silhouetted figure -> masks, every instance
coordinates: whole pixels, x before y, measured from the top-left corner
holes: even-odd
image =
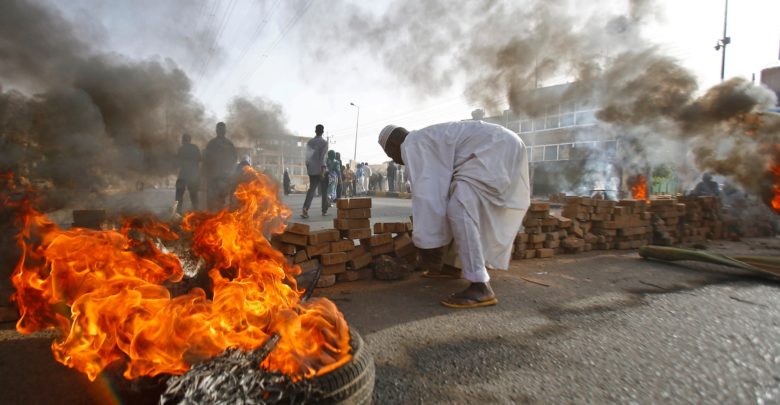
[[[699,182],[691,193],[692,196],[713,196],[720,197],[720,188],[717,182],[714,181],[709,173],[704,173],[702,177],[702,181]]]
[[[309,177],[309,186],[302,210],[301,218],[309,218],[308,212],[316,190],[319,186],[322,200],[322,214],[326,215],[329,205],[327,198],[327,194],[328,182],[326,170],[326,158],[328,151],[328,142],[321,136],[324,132],[324,125],[318,124],[315,128],[315,136],[307,142],[306,161],[307,172]]]
[[[200,179],[199,175],[201,156],[199,148],[195,145],[191,143],[191,136],[185,133],[182,137],[182,144],[177,153],[177,165],[179,172],[175,186],[175,198],[177,202],[176,213],[183,214],[183,201],[185,192],[188,190],[193,210],[198,210],[199,206],[199,200],[198,196]]]
[[[206,178],[207,188],[207,204],[210,211],[215,212],[224,208],[231,188],[231,178],[234,171],[237,160],[237,154],[234,146],[232,142],[226,138],[226,126],[223,122],[219,122],[216,126],[216,137],[209,141],[204,153],[203,166],[203,172]]]
[[[291,180],[288,171],[289,170],[285,168],[283,176],[283,182],[284,194],[288,196],[291,192]]]

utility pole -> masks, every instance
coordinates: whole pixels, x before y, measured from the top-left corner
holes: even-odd
[[[731,38],[727,36],[727,30],[728,8],[728,0],[725,0],[724,24],[723,27],[723,38],[719,39],[715,47],[716,51],[722,50],[721,74],[720,76],[722,82],[725,78],[725,68],[726,50],[726,46],[731,43]]]
[[[350,105],[356,107],[357,110],[356,125],[355,145],[353,155],[353,161],[355,165],[355,171],[357,164],[356,157],[357,143],[358,137],[359,119],[359,115],[360,107],[354,103],[350,101]]]

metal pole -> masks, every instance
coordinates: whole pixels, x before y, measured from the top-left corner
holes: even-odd
[[[726,50],[726,46],[730,43],[730,39],[727,35],[727,29],[728,7],[728,0],[725,0],[724,23],[722,43],[722,53],[721,76],[721,81],[725,80],[725,70]]]
[[[352,102],[349,104],[357,108],[356,126],[355,145],[353,155],[353,161],[357,166],[356,159],[356,154],[358,137],[359,119],[359,113],[360,107],[354,103]]]

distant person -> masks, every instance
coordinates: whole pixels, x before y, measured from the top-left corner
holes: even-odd
[[[236,150],[232,142],[226,138],[226,124],[220,121],[216,126],[216,137],[209,141],[204,152],[203,167],[203,172],[206,178],[207,192],[207,205],[209,210],[213,212],[219,211],[225,208],[226,203],[231,187],[231,181],[237,161],[237,155]]]
[[[363,162],[363,185],[364,191],[367,195],[370,188],[370,187],[372,171],[367,162]]]
[[[364,172],[362,163],[357,163],[356,167],[355,178],[355,186],[356,194],[354,195],[363,194],[364,191],[362,182],[363,180],[363,172]]]
[[[327,192],[328,182],[326,170],[326,157],[328,153],[328,143],[322,136],[324,132],[324,125],[318,124],[315,128],[315,136],[307,142],[306,161],[307,172],[309,177],[309,184],[301,215],[302,218],[309,218],[308,212],[317,188],[319,187],[322,200],[322,215],[326,215],[329,205],[327,198]]]
[[[356,188],[355,173],[348,165],[344,171],[344,175],[345,191],[350,191],[344,194],[348,194],[353,197],[356,195]]]
[[[387,166],[387,170],[388,192],[396,192],[396,180],[397,168],[391,159]]]
[[[711,196],[720,197],[720,188],[717,182],[714,181],[710,173],[704,173],[700,182],[696,185],[694,189],[691,193],[692,196]]]
[[[191,143],[191,136],[185,133],[182,137],[182,144],[179,149],[177,155],[176,163],[179,169],[179,173],[175,185],[175,199],[177,203],[176,211],[179,215],[183,214],[183,203],[185,191],[189,192],[192,208],[194,210],[199,210],[199,198],[198,194],[199,190],[201,153],[198,147]]]
[[[283,176],[283,184],[284,194],[288,196],[291,192],[291,181],[288,170],[289,169],[285,168]]]
[[[336,198],[341,198],[343,191],[343,164],[341,160],[341,156],[339,152],[335,152],[335,157],[337,169],[337,179],[338,181],[336,187]]]
[[[336,152],[330,149],[326,162],[326,166],[328,182],[327,191],[328,201],[331,203],[335,202],[337,195],[338,179],[340,168],[337,160],[336,159]]]
[[[454,239],[463,267],[462,276],[471,283],[467,288],[441,301],[443,305],[456,308],[470,308],[495,305],[497,300],[489,282],[490,278],[486,268],[507,269],[513,244],[530,203],[530,190],[527,148],[518,135],[500,126],[474,120],[438,124],[410,132],[400,127],[389,125],[380,132],[379,143],[389,157],[410,170],[408,174],[414,191],[412,198],[412,210],[415,228],[412,238],[419,250],[426,277],[459,278],[462,274],[444,270],[442,260],[443,251]]]

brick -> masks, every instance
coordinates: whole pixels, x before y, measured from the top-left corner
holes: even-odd
[[[286,243],[276,239],[272,239],[271,242],[272,247],[286,255],[293,255],[296,253],[297,247],[294,245]]]
[[[356,209],[337,209],[337,218],[342,219],[362,219],[371,218],[371,208],[358,208]]]
[[[310,245],[306,247],[306,252],[309,257],[314,257],[319,256],[323,254],[330,253],[330,242],[327,242],[316,245]]]
[[[392,234],[388,233],[384,233],[382,234],[378,234],[371,237],[368,241],[368,246],[371,247],[387,244],[392,244],[393,242]]]
[[[400,234],[394,237],[393,236],[394,249],[398,250],[398,249],[412,244],[412,239],[406,234]]]
[[[537,249],[537,258],[548,258],[553,257],[554,253],[554,249],[548,248]]]
[[[558,218],[554,217],[549,217],[544,219],[543,218],[541,225],[543,226],[558,227],[558,226],[560,222]]]
[[[347,262],[347,254],[343,252],[339,252],[335,253],[328,253],[322,254],[320,258],[323,265],[329,265],[343,263]]]
[[[347,270],[343,272],[338,274],[337,275],[337,282],[350,282],[360,280],[360,273],[357,271]]]
[[[528,211],[533,212],[542,212],[549,211],[550,208],[548,203],[544,202],[531,202],[530,207],[529,205]]]
[[[341,263],[337,263],[325,265],[323,265],[322,274],[323,275],[331,275],[345,272],[346,270],[346,264],[347,263],[343,262]]]
[[[397,257],[407,257],[412,255],[416,255],[417,251],[417,249],[414,245],[410,243],[410,244],[403,245],[396,247],[394,247],[394,251]]]
[[[363,268],[367,266],[371,263],[372,259],[372,255],[369,253],[365,253],[352,259],[347,262],[347,267],[353,270],[357,270]]]
[[[353,250],[347,252],[348,257],[349,261],[359,256],[367,253],[368,251],[365,245],[356,245],[358,246],[354,246]]]
[[[532,244],[540,243],[544,242],[547,238],[547,234],[545,233],[539,233],[537,234],[533,234],[529,235],[529,243],[534,243]]]
[[[334,228],[341,230],[358,229],[365,228],[370,228],[370,219],[334,219]]]
[[[317,283],[316,287],[319,288],[327,288],[332,286],[336,284],[336,275],[334,274],[327,275],[323,274],[324,275],[321,275]]]
[[[363,228],[359,229],[355,229],[341,230],[339,235],[343,238],[352,239],[363,239],[370,238],[371,234],[371,228]]]
[[[305,261],[309,259],[309,257],[307,254],[305,249],[304,249],[297,252],[294,257],[294,263],[300,263]]]
[[[288,223],[286,229],[285,227],[285,232],[301,235],[308,235],[310,231],[310,227],[308,224],[296,223]]]
[[[561,245],[565,248],[570,249],[574,249],[578,248],[583,247],[585,243],[584,240],[576,238],[570,237],[565,239],[561,240]]]
[[[301,268],[302,272],[314,271],[315,270],[319,267],[320,263],[318,259],[311,259],[309,260],[304,262],[298,263]]]
[[[538,227],[542,226],[542,220],[540,219],[530,218],[526,217],[523,221],[523,223],[522,223],[524,227]]]
[[[351,198],[349,199],[336,199],[336,205],[338,209],[344,209],[367,208],[372,208],[372,198]]]
[[[524,255],[523,258],[526,259],[531,259],[536,257],[536,253],[537,254],[535,249],[528,249],[530,250],[526,250]]]
[[[354,242],[351,240],[341,240],[330,243],[330,253],[342,252],[346,252],[350,251],[354,249]]]
[[[528,240],[528,234],[524,233],[518,233],[516,237],[516,240],[518,240],[522,243],[526,243]]]
[[[375,246],[370,246],[369,250],[372,256],[377,256],[379,255],[392,253],[394,249],[392,243],[388,243],[386,244]]]
[[[396,222],[392,223],[374,223],[374,233],[378,234],[383,233],[403,233],[412,231],[412,224],[407,222]]]
[[[280,241],[285,243],[294,245],[299,246],[306,246],[308,238],[306,235],[302,235],[285,232],[279,238]]]
[[[340,237],[339,231],[335,229],[326,229],[324,230],[314,231],[309,234],[308,241],[308,245],[318,245],[322,243],[339,241]]]
[[[559,222],[558,226],[561,228],[567,228],[571,227],[572,223],[572,220],[567,218],[556,218],[560,221]]]
[[[560,247],[560,241],[558,240],[548,240],[544,242],[544,248],[554,249]]]

